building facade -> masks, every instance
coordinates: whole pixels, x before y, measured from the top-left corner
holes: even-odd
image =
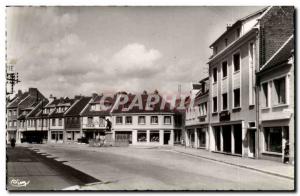
[[[295,90],[294,85],[295,82],[294,77],[295,76],[294,69],[294,39],[291,35],[277,52],[261,67],[259,72],[257,75],[259,79],[259,121],[260,127],[259,138],[259,154],[260,158],[275,160],[285,162],[293,163],[294,159],[295,133],[294,118],[295,114],[294,111],[295,107],[294,102],[294,94]]]
[[[209,134],[208,130],[209,124],[208,106],[209,96],[208,91],[209,83],[209,78],[205,78],[198,83],[193,85],[193,89],[189,99],[195,99],[192,101],[190,100],[187,106],[186,111],[185,132],[185,136],[186,146],[194,148],[198,148],[209,149]]]
[[[147,94],[137,95],[127,94],[129,99],[127,103],[123,105],[117,103],[122,101],[122,96],[118,97],[115,105],[111,112],[112,118],[113,131],[113,135],[115,142],[127,142],[133,145],[174,145],[174,141],[175,135],[174,136],[175,122],[175,112],[171,109],[169,104],[167,102],[164,107],[160,107],[163,101],[163,98],[157,94],[159,98],[158,102],[152,105],[147,105],[147,100],[151,96]],[[140,106],[138,102],[140,102]],[[132,107],[130,106],[135,105]]]

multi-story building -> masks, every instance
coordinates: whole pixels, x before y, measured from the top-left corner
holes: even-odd
[[[64,116],[65,113],[72,105],[77,100],[68,98],[69,97],[63,98],[62,97],[54,100],[48,104],[44,109],[48,109],[49,113],[49,129],[48,142],[53,143],[63,143],[64,139],[65,136],[66,138],[66,134],[64,137],[64,131],[65,127]]]
[[[23,92],[19,90],[18,92],[12,100],[7,105],[7,138],[6,138],[8,143],[12,137],[13,138],[16,139],[16,142],[20,143],[20,138],[21,134],[19,133],[25,128],[19,126],[23,124],[18,123],[18,118],[22,119],[23,122],[23,117],[21,117],[24,113],[25,112],[29,112],[40,100],[44,99],[44,96],[35,88],[29,88],[28,92],[21,93]]]
[[[44,119],[40,118],[40,114],[42,111],[43,106],[44,106],[49,103],[47,99],[41,101],[33,106],[24,111],[23,116],[19,117],[20,129],[20,136],[21,142],[29,142],[46,143],[48,138],[48,125],[46,119]]]
[[[293,7],[280,7],[276,6],[263,9],[237,21],[232,26],[228,26],[226,31],[212,44],[213,54],[209,61],[210,95],[211,108],[210,121],[211,126],[210,133],[210,149],[214,151],[250,157],[258,157],[258,138],[256,113],[257,109],[256,82],[256,77],[255,72],[259,69],[259,65],[269,59],[286,39],[293,33],[292,22],[293,24]]]
[[[123,96],[118,96],[116,103],[111,112],[112,118],[113,132],[113,136],[116,142],[128,141],[131,145],[174,145],[174,129],[176,128],[175,121],[175,110],[171,109],[170,104],[165,102],[161,96],[157,94],[159,98],[157,103],[152,104],[147,102],[149,94],[145,94],[139,95],[127,94],[128,100],[125,104],[118,104],[124,100],[122,100]],[[163,102],[165,104],[162,106]]]
[[[75,97],[76,100],[74,104],[66,111],[64,115],[65,125],[65,136],[66,134],[65,141],[68,142],[77,142],[79,138],[80,138],[83,136],[82,131],[82,120],[80,114],[85,108],[92,99],[91,97],[86,97],[83,96],[79,97]]]
[[[111,117],[110,112],[115,102],[115,96],[102,95],[93,94],[92,99],[80,114],[82,118],[82,124],[81,128],[82,128],[83,137],[87,138],[88,139],[93,139],[100,138],[100,134],[104,136],[107,128],[107,121],[111,122]],[[103,103],[102,101],[103,98]]]
[[[205,78],[198,83],[193,85],[193,89],[189,98],[189,102],[186,109],[185,135],[186,146],[196,148],[200,148],[209,149],[209,141],[208,122],[209,124],[208,114],[207,109],[208,111],[208,89],[209,83],[208,85],[209,78]]]
[[[259,154],[260,158],[264,158],[293,163],[294,161],[294,146],[295,136],[294,132],[295,128],[294,123],[294,115],[295,117],[294,108],[294,94],[295,90],[294,85],[294,54],[293,56],[294,48],[294,39],[292,34],[279,49],[265,64],[261,66],[260,70],[257,76],[259,80],[259,122],[260,126],[259,143]]]

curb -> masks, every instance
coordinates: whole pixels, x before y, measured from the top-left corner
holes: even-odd
[[[214,161],[223,163],[229,165],[236,166],[242,168],[248,169],[263,173],[279,177],[285,178],[290,180],[294,180],[294,178],[289,176],[284,175],[272,172],[259,169],[247,166],[235,164],[233,163],[231,163],[217,159],[207,157],[199,155],[197,155],[185,152],[180,151],[173,149],[172,150],[172,151],[183,154],[201,158]]]

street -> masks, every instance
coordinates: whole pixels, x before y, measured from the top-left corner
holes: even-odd
[[[294,185],[294,181],[289,179],[279,177],[229,165],[217,162],[176,153],[167,148],[145,148],[123,147],[98,148],[79,145],[47,145],[28,145],[32,150],[35,149],[41,153],[49,155],[57,160],[66,162],[64,164],[68,165],[100,181],[102,183],[95,183],[91,185],[79,187],[82,190],[292,190]],[[64,176],[67,180],[69,176]]]
[[[30,190],[60,190],[70,186],[86,184],[87,183],[98,182],[98,180],[72,168],[52,159],[47,158],[44,156],[40,155],[33,151],[23,147],[15,147],[13,150],[11,147],[7,147],[7,189],[11,191]],[[21,184],[16,182],[24,182],[29,183],[25,186]]]

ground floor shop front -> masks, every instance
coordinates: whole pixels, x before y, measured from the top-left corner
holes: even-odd
[[[174,145],[175,136],[174,134],[174,130],[114,130],[113,133],[113,137],[116,143],[124,143],[128,142],[128,144],[137,145]]]
[[[20,134],[20,142],[22,143],[26,142],[27,143],[47,143],[48,137],[48,132],[47,130],[41,131],[42,130],[38,130],[34,131],[25,131],[19,132]]]
[[[260,138],[260,158],[265,159],[283,162],[283,163],[287,163],[294,164],[294,124],[292,120],[286,119],[287,120],[261,121]]]
[[[194,148],[198,148],[209,149],[209,138],[208,125],[200,125],[198,126],[190,127],[186,127],[185,132],[185,145],[188,147]]]
[[[257,156],[257,135],[256,128],[250,127],[245,127],[243,122],[236,123],[227,123],[215,125],[211,125],[211,136],[212,134],[210,148],[211,151],[240,156],[254,158]]]

